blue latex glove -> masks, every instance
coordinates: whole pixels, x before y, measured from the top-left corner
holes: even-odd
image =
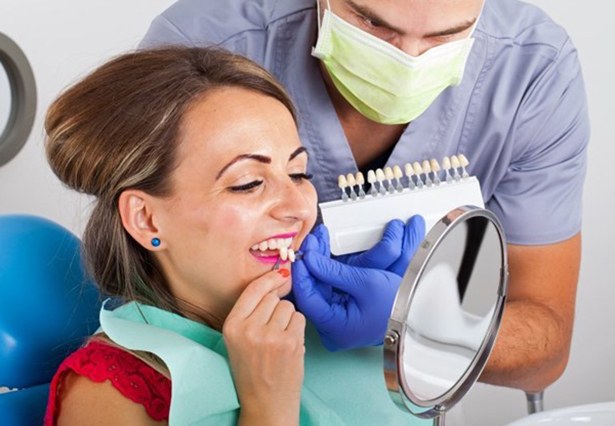
[[[296,306],[315,326],[325,347],[333,351],[381,344],[397,291],[401,281],[400,275],[379,269],[350,266],[330,258],[328,233],[325,226],[319,226],[312,234],[308,235],[302,246],[303,258],[295,262],[292,267],[293,281],[293,293]]]
[[[416,250],[423,239],[425,234],[425,222],[421,215],[415,215],[410,218],[405,226],[401,220],[397,219],[390,221],[386,226],[381,240],[370,249],[361,253],[346,255],[335,257],[335,259],[352,266],[387,270],[403,277],[404,274]],[[323,232],[317,230],[321,225],[313,232],[319,237]]]

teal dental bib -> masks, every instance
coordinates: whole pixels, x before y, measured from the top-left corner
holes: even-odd
[[[100,312],[100,320],[101,328],[111,340],[127,349],[145,351],[155,354],[163,360],[170,372],[172,387],[172,395],[169,419],[169,425],[236,425],[239,414],[239,403],[233,381],[226,348],[221,333],[205,325],[154,307],[131,302],[113,310],[106,309],[106,301]],[[300,419],[300,424],[337,425],[345,424],[333,411],[308,389],[304,387],[302,391]]]
[[[172,380],[172,398],[169,419],[169,425],[218,424],[233,424],[237,422],[239,405],[221,333],[199,323],[157,308],[132,302],[111,311],[106,309],[106,301],[100,312],[100,320],[101,328],[112,341],[128,349],[145,351],[155,354],[163,360],[170,372]]]

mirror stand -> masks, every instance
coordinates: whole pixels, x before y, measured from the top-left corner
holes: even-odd
[[[445,426],[445,413],[442,413],[434,418],[433,426]]]

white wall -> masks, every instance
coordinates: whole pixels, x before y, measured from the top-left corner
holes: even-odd
[[[568,30],[579,52],[587,87],[592,128],[592,136],[589,151],[589,168],[585,186],[584,201],[583,250],[582,266],[577,298],[577,307],[571,357],[568,367],[563,377],[545,392],[545,409],[553,409],[565,406],[615,400],[615,291],[615,259],[612,248],[615,241],[615,231],[609,221],[615,208],[615,188],[611,173],[615,156],[615,126],[611,115],[614,110],[611,104],[615,96],[615,86],[611,64],[614,50],[613,22],[609,2],[569,0],[531,0],[541,7]],[[525,414],[525,398],[522,392],[478,384],[464,401],[467,426],[483,426],[501,425],[507,421],[520,417]]]
[[[612,63],[613,46],[612,17],[607,11],[609,2],[570,0],[532,0],[568,29],[580,53],[587,85],[593,134],[589,154],[589,166],[584,203],[583,260],[578,295],[577,313],[571,360],[565,375],[545,393],[546,409],[615,399],[615,316],[615,261],[611,249],[615,234],[608,220],[614,207],[615,192],[611,179],[601,177],[611,176],[615,154],[615,133],[610,117],[609,101],[615,97],[615,85],[611,79],[614,71],[606,65]],[[58,222],[80,234],[85,220],[88,200],[63,189],[49,170],[43,156],[42,145],[43,133],[42,129],[43,111],[60,90],[112,55],[136,46],[153,16],[171,4],[173,0],[49,0],[0,0],[0,30],[18,42],[31,61],[37,79],[39,107],[35,128],[27,144],[13,161],[0,168],[0,213],[24,212],[42,215]],[[521,392],[479,384],[470,393],[463,403],[467,426],[500,426],[525,414],[525,399]]]
[[[112,56],[136,47],[154,17],[171,4],[174,0],[48,0],[0,0],[0,31],[16,41],[29,59],[37,82],[38,98],[37,117],[28,142],[13,160],[0,168],[0,213],[24,212],[41,215],[58,222],[80,234],[87,216],[84,212],[89,199],[64,189],[48,167],[43,154],[43,129],[44,113],[50,103],[62,89],[77,80]],[[0,102],[6,104],[6,92],[0,92]],[[0,81],[0,91],[5,87]]]

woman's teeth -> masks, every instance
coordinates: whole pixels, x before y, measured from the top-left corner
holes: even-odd
[[[293,263],[296,259],[296,255],[293,249],[290,247],[292,243],[292,238],[274,238],[272,239],[266,240],[252,246],[251,249],[253,251],[257,251],[278,250],[280,258],[284,261],[288,260]]]

